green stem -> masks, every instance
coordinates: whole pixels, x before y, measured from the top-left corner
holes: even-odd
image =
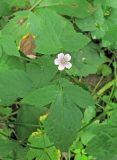
[[[68,154],[68,160],[72,159],[71,158],[71,154],[69,149]]]
[[[104,86],[97,92],[96,96],[93,97],[96,98],[100,96],[106,91],[112,87],[115,83],[115,79],[109,82]]]
[[[0,121],[4,121],[9,118],[17,114],[18,112],[19,111],[14,111],[16,112],[13,112],[10,114],[0,119]]]
[[[80,129],[79,132],[83,131],[85,129],[94,122],[99,119],[107,113],[103,112],[101,114],[96,117],[87,124]]]
[[[94,95],[98,87],[102,81],[104,77],[105,76],[101,76],[100,80],[99,80],[94,89],[92,93],[92,95]]]
[[[108,100],[108,104],[110,102],[114,92],[115,86],[114,84],[113,86]]]
[[[31,11],[35,8],[40,4],[42,0],[40,0],[34,4],[29,10],[30,11]]]
[[[54,146],[54,144],[47,146],[46,146],[43,148],[34,146],[27,144],[26,146],[31,148],[34,149],[42,150],[50,148]]]
[[[32,127],[40,127],[40,125],[29,124],[25,123],[21,123],[11,122],[13,123],[8,122],[7,124],[19,125],[23,126]]]
[[[2,132],[0,132],[0,136],[1,135],[9,139],[10,139],[10,137]]]

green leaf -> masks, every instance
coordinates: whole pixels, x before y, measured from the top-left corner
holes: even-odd
[[[22,105],[24,106],[21,106],[18,112],[18,113],[15,124],[15,128],[16,134],[18,139],[22,140],[26,140],[32,132],[36,130],[39,127],[37,127],[39,124],[39,119],[40,115],[44,113],[46,110],[46,108],[41,109],[37,106],[38,107],[34,106],[36,107],[26,105]]]
[[[22,160],[26,159],[26,156],[27,148],[24,148],[20,146],[17,142],[12,142],[14,141],[4,138],[0,138],[0,159],[9,160],[13,159],[18,160]]]
[[[111,160],[109,159],[114,160],[117,158],[117,149],[116,151],[117,145],[117,127],[113,127],[108,125],[106,126],[101,126],[101,127],[97,133],[97,135],[92,139],[91,140],[87,145],[87,150],[86,148],[87,153],[88,153],[94,157],[98,160]]]
[[[41,160],[51,160],[49,159],[56,160],[60,160],[60,154],[58,150],[53,146],[52,147],[52,143],[50,143],[49,139],[46,134],[42,133],[40,132],[42,131],[38,131],[34,137],[32,132],[32,134],[29,139],[29,141],[32,147],[33,146],[35,146],[35,148],[31,148],[30,146],[30,148],[27,154],[27,159],[30,160],[34,159],[35,158]]]
[[[117,145],[117,110],[114,110],[111,115],[110,119],[108,119],[107,123],[98,125],[99,126],[95,126],[93,133],[94,134],[93,136],[88,143],[87,146],[86,150],[88,154],[92,155],[94,157],[98,160],[111,160],[109,159],[114,160],[116,160],[117,156],[117,149],[116,151]]]
[[[40,9],[43,8],[49,8],[54,10],[61,14],[70,16],[75,17],[83,18],[86,17],[92,13],[93,11],[94,10],[92,5],[85,0],[44,0],[42,1],[41,1],[38,8]]]
[[[4,0],[8,2],[6,3],[8,3],[10,7],[25,7],[26,3],[27,0],[19,0],[21,1],[17,0]]]
[[[57,95],[60,91],[61,90],[59,86],[55,85],[49,85],[44,87],[34,90],[36,91],[30,92],[27,96],[26,95],[22,101],[22,103],[26,104],[33,105],[37,106],[42,107],[49,104],[53,102],[53,99],[54,101]],[[82,108],[85,108],[89,106],[94,106],[94,101],[92,97],[89,93],[89,92],[76,85],[74,85],[68,81],[65,81],[64,83],[64,79],[59,83],[62,85],[63,89],[66,94],[66,95],[70,96],[69,98],[72,102],[73,103],[74,103]],[[86,96],[87,98],[87,99],[85,98]]]
[[[17,43],[17,45],[19,45],[21,38],[26,35],[30,33],[31,34],[35,36],[38,36],[39,34],[39,29],[38,16],[35,14],[29,11],[18,11],[20,12],[16,12],[15,15],[14,13],[15,17],[11,19],[3,29],[2,32],[4,34],[10,35],[12,32],[12,36]]]
[[[67,73],[80,76],[87,76],[87,75],[96,73],[100,65],[106,61],[106,59],[103,55],[102,57],[99,55],[101,52],[100,48],[96,45],[92,43],[91,43],[85,47],[76,54],[74,54],[73,59],[73,66],[69,71],[68,69]]]
[[[109,120],[108,118],[108,124],[112,126],[117,126],[117,108],[115,108],[112,112],[110,118]]]
[[[16,39],[20,40],[18,38],[23,36],[28,33],[29,33],[27,30],[28,26],[27,21],[26,21],[28,17],[29,12],[27,11],[23,11],[21,12],[17,12],[15,13],[15,17],[10,20],[5,26],[2,31],[3,36],[5,34],[10,35],[12,32],[12,38],[13,36],[14,40],[18,40]],[[20,25],[20,20],[24,20],[22,19],[26,20],[24,21],[24,25]]]
[[[20,55],[17,48],[16,49],[16,45],[13,38],[11,37],[13,36],[7,35],[3,35],[1,36],[0,37],[0,44],[2,48],[3,52],[4,52],[8,55],[20,56],[18,55]]]
[[[89,41],[89,39],[81,33],[76,33],[71,23],[64,18],[58,15],[53,11],[45,9],[43,10],[39,10],[38,12],[39,16],[38,21],[40,23],[39,30],[39,36],[36,40],[37,47],[36,50],[38,53],[47,54],[55,54],[58,52],[62,51],[69,52],[73,52],[84,47]]]
[[[8,107],[0,107],[0,116],[3,115],[1,116],[6,116],[10,114],[12,111],[12,109]],[[1,119],[1,118],[0,117],[0,119]]]
[[[29,1],[31,5],[31,6],[35,5],[38,1],[39,0],[29,0]]]
[[[2,55],[3,54],[2,50],[2,46],[0,46],[0,59]]]
[[[93,31],[97,30],[99,25],[101,26],[104,22],[104,17],[102,7],[100,3],[94,2],[95,10],[95,12],[91,15],[83,19],[76,19],[76,23],[79,28],[83,31]]]
[[[10,8],[8,4],[6,4],[8,3],[4,1],[0,1],[0,16],[7,16],[10,12]]]
[[[76,105],[71,102],[68,96],[65,96],[62,92],[58,94],[54,102],[53,103],[49,112],[49,117],[47,118],[47,122],[45,122],[45,127],[48,133],[50,140],[53,141],[56,147],[63,151],[68,151],[69,148],[75,139],[77,135],[79,128],[80,130],[81,124],[82,114],[80,110]]]
[[[117,1],[115,0],[113,0],[109,1],[111,0],[106,0],[106,4],[111,7],[116,8],[117,8]]]
[[[89,106],[88,106],[85,111],[84,113],[83,124],[85,125],[89,123],[96,115],[96,112],[95,107]]]
[[[13,70],[11,69],[25,70],[25,65],[24,61],[20,60],[18,57],[14,56],[8,56],[3,54],[3,55],[0,59],[0,71]]]
[[[85,108],[89,106],[94,106],[94,101],[88,92],[77,86],[75,86],[71,83],[69,83],[69,81],[62,79],[64,80],[60,80],[59,85],[60,86],[54,85],[50,85],[36,90],[31,93],[25,97],[22,101],[22,103],[27,104],[33,105],[35,106],[42,107],[49,104],[52,104],[50,108],[48,118],[46,123],[45,128],[46,129],[50,139],[54,142],[55,146],[63,151],[67,151],[68,149],[75,139],[79,130],[81,126],[81,122],[82,114],[79,108],[77,107]],[[70,134],[70,138],[68,138],[69,136]],[[72,128],[69,127],[72,126]]]
[[[4,139],[0,138],[0,159],[7,158],[13,154],[13,151],[17,144],[7,139],[2,138]]]
[[[83,89],[77,85],[71,85],[69,86],[64,88],[65,92],[69,97],[70,95],[69,100],[70,98],[72,102],[76,104],[82,108],[88,108],[86,107],[90,106],[94,107],[95,104],[93,98],[89,93],[89,92]],[[85,98],[86,97],[88,98]]]
[[[17,98],[21,98],[25,96],[32,88],[32,84],[31,81],[25,72],[20,70],[8,70],[4,72],[1,71],[0,74],[0,105],[9,105],[15,102]]]
[[[14,18],[6,25],[2,31],[3,34],[8,34],[9,36],[12,32],[13,39],[17,41],[17,45],[19,45],[19,41],[20,41],[22,37],[28,33],[30,33],[36,36],[35,40],[36,42],[36,50],[38,53],[47,54],[56,54],[56,53],[61,51],[72,52],[77,51],[77,50],[82,48],[90,41],[89,38],[80,33],[75,32],[75,31],[72,25],[69,21],[64,18],[60,16],[55,12],[51,10],[43,9],[45,10],[39,10],[38,13],[34,14],[34,13],[28,11],[18,12],[15,14],[15,18]],[[22,25],[20,24],[22,20],[23,21],[24,21]],[[44,24],[46,23],[47,25]],[[67,38],[67,42],[66,40]]]
[[[115,94],[114,92],[116,99],[117,97],[117,90],[115,90]]]
[[[93,138],[96,134],[95,131],[96,129],[97,131],[99,127],[99,123],[100,122],[96,121],[95,122],[89,125],[85,128],[84,129],[83,131],[82,129],[81,136],[81,140],[83,145],[87,145]],[[86,125],[88,124],[84,124],[84,126]],[[85,113],[84,112],[84,114],[85,114]],[[89,112],[89,114],[90,114],[90,113]],[[84,120],[84,119],[83,118],[83,120]]]
[[[100,69],[102,70],[102,75],[105,76],[109,76],[112,72],[112,71],[111,67],[107,66],[109,65],[103,64]]]
[[[35,87],[36,88],[43,87],[48,84],[49,84],[49,83],[54,77],[57,72],[57,68],[54,64],[54,59],[48,56],[44,56],[42,57],[38,60],[37,61],[36,60],[37,64],[32,63],[28,63],[26,69],[27,67],[27,73],[31,80],[32,80]]]
[[[45,106],[51,103],[52,103],[52,102],[55,98],[58,92],[58,87],[54,85],[50,85],[43,87],[36,90],[30,93],[26,96],[24,98],[22,101],[22,103],[36,106],[41,107]]]
[[[28,147],[25,147],[25,148],[21,146],[17,146],[17,148],[15,148],[15,154],[13,158],[16,160],[25,160],[26,158],[27,153],[28,149]]]
[[[110,27],[108,31],[106,33],[104,37],[104,40],[109,41],[112,43],[113,42],[117,41],[117,26],[112,26],[114,27]]]

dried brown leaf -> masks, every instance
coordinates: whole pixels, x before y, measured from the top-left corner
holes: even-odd
[[[35,50],[36,47],[35,42],[35,37],[31,34],[27,34],[27,35],[23,37],[20,43],[20,51],[26,55],[28,57],[32,59],[35,59],[36,58],[36,54],[34,50]]]

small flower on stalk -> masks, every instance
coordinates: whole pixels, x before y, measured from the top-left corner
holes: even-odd
[[[59,53],[57,57],[54,61],[55,65],[58,65],[58,70],[62,71],[63,70],[66,68],[69,69],[73,66],[72,65],[69,61],[71,60],[71,58],[70,54],[66,54],[60,53],[60,55]]]

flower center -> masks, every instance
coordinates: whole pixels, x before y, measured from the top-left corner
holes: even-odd
[[[61,61],[62,64],[66,64],[67,62],[65,58],[64,57]]]

